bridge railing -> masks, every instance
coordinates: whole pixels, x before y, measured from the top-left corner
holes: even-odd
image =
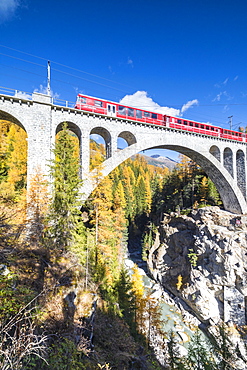
[[[20,90],[13,89],[0,86],[0,92],[1,94],[11,96],[28,100],[32,100],[32,93],[20,91]]]
[[[22,91],[5,87],[0,86],[0,94],[6,95],[9,96],[16,97],[21,99],[32,100],[32,94],[34,93],[26,92]],[[59,99],[56,97],[52,97],[51,100],[52,104],[70,108],[74,108],[75,106],[75,102]]]
[[[71,108],[75,108],[75,102],[73,102],[65,100],[59,99],[55,97],[52,97],[52,104],[65,107]]]

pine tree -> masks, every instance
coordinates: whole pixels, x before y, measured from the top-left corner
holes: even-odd
[[[189,345],[187,360],[187,365],[195,370],[214,370],[218,369],[218,367],[215,362],[213,356],[209,341],[206,344],[206,342],[202,340],[201,336],[199,331],[197,330],[192,338],[192,339]]]
[[[78,203],[79,189],[82,183],[79,177],[79,160],[74,157],[74,145],[66,125],[64,122],[62,131],[59,136],[56,143],[55,149],[53,150],[55,157],[50,167],[50,173],[53,179],[53,194],[52,201],[48,218],[48,226],[46,234],[47,241],[52,241],[52,245],[60,249],[65,250],[69,248],[74,238],[73,235],[76,227],[79,210]]]
[[[115,289],[117,293],[119,307],[123,316],[129,325],[132,327],[134,322],[134,302],[132,294],[132,286],[130,278],[127,272],[123,267],[120,272],[119,277],[115,285]]]
[[[145,183],[144,179],[142,175],[139,175],[137,179],[135,192],[135,196],[137,208],[137,214],[141,214],[145,211],[146,207],[146,201],[145,196],[146,190]]]
[[[168,340],[167,344],[168,350],[168,362],[171,370],[188,370],[188,367],[185,366],[184,360],[180,354],[178,349],[178,345],[175,334],[172,330],[168,333]]]
[[[208,192],[207,196],[209,204],[214,205],[220,205],[222,204],[219,193],[218,192],[216,187],[210,178],[208,178]]]

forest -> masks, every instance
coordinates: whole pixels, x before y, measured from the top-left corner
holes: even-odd
[[[234,369],[234,358],[223,326],[219,331],[221,345],[205,345],[197,330],[191,339],[187,357],[179,356],[176,349],[176,340],[172,332],[166,333],[163,328],[160,308],[144,287],[143,279],[136,264],[129,272],[123,262],[128,252],[128,241],[137,236],[141,240],[142,256],[145,260],[155,237],[155,232],[164,214],[173,212],[187,214],[193,209],[209,205],[222,205],[219,195],[213,183],[198,165],[185,156],[180,156],[180,161],[173,170],[149,165],[141,155],[128,159],[105,178],[101,177],[105,156],[104,146],[91,140],[91,152],[90,167],[97,169],[94,178],[98,185],[90,197],[83,205],[79,202],[80,196],[79,190],[83,180],[79,176],[79,158],[78,139],[68,130],[66,122],[57,136],[53,159],[49,165],[49,174],[41,173],[38,167],[27,193],[26,186],[27,162],[27,139],[25,131],[9,121],[0,121],[0,245],[1,249],[0,272],[0,359],[1,369],[116,369]],[[155,357],[149,340],[154,334],[166,339],[163,344],[167,359],[167,367],[162,367]]]

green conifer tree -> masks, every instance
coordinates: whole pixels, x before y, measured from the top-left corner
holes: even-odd
[[[171,330],[168,334],[168,340],[167,344],[168,350],[168,359],[169,365],[171,370],[188,370],[188,368],[185,364],[184,362],[184,358],[180,355],[178,348],[178,342],[177,342],[175,333]]]
[[[200,370],[214,370],[218,369],[213,357],[213,352],[211,349],[210,343],[208,342],[203,341],[201,337],[200,332],[197,330],[191,340],[188,351],[187,364],[189,368],[189,369]]]
[[[123,267],[120,272],[119,277],[115,284],[115,290],[117,294],[119,307],[121,311],[121,313],[131,328],[133,328],[134,322],[134,300],[132,292],[132,284],[129,276],[127,272]]]
[[[77,222],[79,211],[78,203],[79,189],[82,183],[82,182],[79,176],[79,159],[74,157],[74,144],[67,128],[67,124],[64,122],[62,131],[59,136],[56,143],[55,149],[53,150],[55,157],[50,167],[50,173],[53,179],[53,188],[52,201],[48,218],[48,226],[46,234],[46,240],[49,241],[58,248],[64,250],[68,249],[71,245]]]

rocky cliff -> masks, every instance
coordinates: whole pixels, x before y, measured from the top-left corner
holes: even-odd
[[[148,260],[149,271],[153,278],[165,288],[179,305],[192,314],[205,330],[212,333],[212,328],[223,322],[234,329],[235,337],[241,338],[238,333],[239,328],[243,333],[246,328],[247,282],[247,216],[237,215],[221,210],[217,207],[207,207],[191,212],[188,216],[175,214],[165,215],[154,243],[149,253]]]

